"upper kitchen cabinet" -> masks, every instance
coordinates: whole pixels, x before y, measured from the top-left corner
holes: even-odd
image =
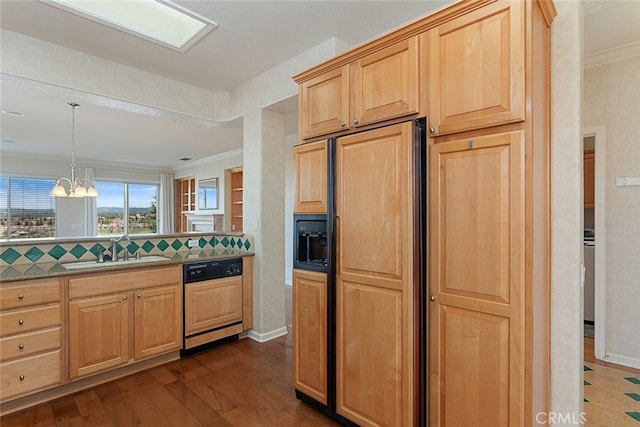
[[[328,158],[327,145],[327,141],[320,141],[294,147],[293,153],[294,159],[294,206],[293,210],[295,214],[327,214],[327,177],[328,167],[327,162]]]
[[[411,114],[418,113],[419,65],[419,36],[413,37],[396,43],[386,48],[366,56],[358,60],[351,65],[353,80],[353,101],[352,124],[357,127]]]
[[[525,2],[515,1],[498,1],[456,18],[428,31],[428,86],[429,100],[428,105],[429,129],[431,136],[436,136],[497,125],[522,121],[525,119],[525,27],[524,16]]]
[[[304,139],[325,135],[401,117],[419,113],[420,46],[427,43],[422,34],[390,43],[387,43],[356,56],[344,59],[347,64],[332,64],[325,68],[313,70],[294,77],[299,86],[300,136]]]
[[[349,66],[344,66],[329,71],[304,82],[299,86],[299,113],[300,120],[299,125],[302,139],[327,134],[349,128]]]
[[[584,178],[583,184],[584,192],[584,208],[589,208],[593,209],[595,206],[595,154],[594,150],[584,150],[584,162],[583,166]]]

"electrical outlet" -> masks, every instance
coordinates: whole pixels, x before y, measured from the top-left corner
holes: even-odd
[[[188,241],[188,246],[189,248],[193,248],[198,246],[198,241],[196,240],[191,239],[189,240]]]

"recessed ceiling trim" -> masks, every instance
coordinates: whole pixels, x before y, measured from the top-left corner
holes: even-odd
[[[170,2],[166,0],[107,1],[65,0],[54,0],[50,1],[38,0],[46,4],[128,34],[183,53],[210,32],[217,27],[217,23]]]

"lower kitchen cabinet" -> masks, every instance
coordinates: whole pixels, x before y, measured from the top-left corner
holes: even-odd
[[[56,279],[23,281],[16,285],[3,286],[0,295],[0,306],[3,310],[0,314],[0,399],[4,402],[10,399],[59,385],[62,380],[62,331],[61,282]]]
[[[69,302],[69,366],[71,379],[101,371],[128,363],[129,357],[129,317],[131,292],[126,294],[103,296],[78,300]]]
[[[69,378],[74,379],[180,349],[182,345],[182,306],[181,269],[179,265],[174,267],[138,270],[131,272],[89,275],[69,280]]]
[[[294,388],[323,404],[328,404],[327,393],[327,325],[327,274],[324,273],[294,269],[292,277],[293,287],[292,293],[293,307],[293,380]]]

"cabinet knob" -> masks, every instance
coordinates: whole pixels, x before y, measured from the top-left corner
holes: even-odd
[[[123,296],[123,300],[127,300],[128,298],[128,296]]]
[[[23,319],[19,319],[18,322],[19,325],[23,325],[24,323]]]
[[[24,381],[25,377],[24,375],[20,375],[19,378],[20,381]]]
[[[24,349],[24,344],[20,343],[18,347],[19,347],[20,350]]]
[[[22,300],[24,298],[23,294],[19,294],[18,297],[18,299]]]
[[[142,294],[141,296],[141,293],[138,293],[137,296],[137,298],[141,298]]]
[[[434,127],[430,127],[429,129],[430,133],[436,133],[436,129]]]
[[[360,122],[356,119],[354,119],[353,122],[354,125],[356,125]]]
[[[346,127],[346,124],[343,120],[340,125],[343,129],[344,128]]]
[[[436,297],[433,295],[430,296],[430,301],[433,302],[436,300]]]

